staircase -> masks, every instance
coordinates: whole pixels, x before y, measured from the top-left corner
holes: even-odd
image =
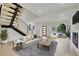
[[[1,26],[3,28],[10,28],[14,30],[20,34],[24,36],[26,36],[26,34],[22,31],[13,25],[13,24],[17,22],[14,20],[17,20],[15,19],[20,20],[20,18],[18,19],[15,17],[19,17],[19,16],[22,11],[21,10],[23,7],[16,3],[5,3],[2,5],[0,6],[4,8],[2,9],[7,11],[5,11],[1,12],[0,13],[2,16],[0,17],[5,16],[8,17],[4,19],[9,22],[7,22],[9,25],[6,25],[6,22],[4,25],[4,22],[1,23],[3,23]],[[2,19],[0,20],[2,21]],[[1,11],[1,8],[0,10]],[[5,12],[5,13],[4,14],[4,12]],[[5,17],[3,17],[3,18],[4,18]],[[8,18],[8,19],[7,20],[7,18]]]
[[[1,25],[1,28],[11,28],[11,26],[7,25]]]
[[[5,25],[1,25],[2,28],[11,28],[17,32],[24,36],[26,36],[26,34],[21,31],[22,30],[15,28],[17,27]]]

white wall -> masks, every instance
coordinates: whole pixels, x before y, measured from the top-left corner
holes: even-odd
[[[35,24],[35,28],[34,33],[36,34],[40,34],[41,36],[42,32],[42,26],[45,25],[48,27],[47,34],[48,32],[48,36],[49,35],[54,32],[57,32],[57,27],[61,24],[63,23],[67,26],[71,26],[71,23],[67,20],[60,20],[62,21],[58,21],[48,22],[43,22],[39,23],[41,22]],[[52,27],[56,28],[55,29],[55,31],[52,31]]]
[[[76,48],[72,41],[72,33],[71,34],[71,50],[74,54],[79,56],[79,44],[78,45],[78,48]],[[72,27],[71,32],[78,32],[78,43],[79,43],[79,27],[79,23],[72,25]]]
[[[14,40],[18,39],[22,37],[22,35],[21,35],[17,32],[15,30],[11,29],[8,28],[8,41]]]
[[[41,34],[42,29],[42,25],[47,25],[48,27],[48,36],[52,31],[51,27],[55,27],[55,29],[57,29],[57,26],[61,23],[63,23],[67,25],[67,26],[71,26],[71,23],[72,17],[75,13],[77,10],[75,9],[69,9],[71,10],[67,10],[56,13],[53,13],[39,17],[38,18],[29,20],[29,22],[31,22],[35,23],[35,28],[34,33],[36,34],[38,34],[36,33]],[[64,16],[63,17],[63,15],[64,15]],[[49,17],[49,18],[48,19],[48,17]],[[27,21],[28,21],[28,20],[27,19]],[[55,30],[55,31],[56,31],[57,30]]]
[[[72,32],[78,32],[78,43],[79,43],[79,27],[79,23],[77,23],[73,25],[72,24],[71,22],[72,27],[71,25],[71,42],[70,49],[71,47],[71,52],[74,53],[74,54],[79,56],[79,44],[78,45],[78,48],[76,48],[72,41]],[[79,10],[79,7],[77,7],[76,10]],[[71,21],[72,23],[72,18]],[[76,12],[75,11],[75,13],[76,13]]]

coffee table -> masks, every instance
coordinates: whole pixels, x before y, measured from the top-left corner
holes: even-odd
[[[48,51],[50,47],[50,46],[53,41],[52,39],[47,39],[49,40],[43,41],[43,40],[37,43],[37,47]]]

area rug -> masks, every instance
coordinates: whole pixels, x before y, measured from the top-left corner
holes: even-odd
[[[28,47],[22,49],[18,51],[16,49],[12,49],[15,50],[16,53],[20,56],[54,56],[56,50],[57,44],[57,42],[52,42],[51,47],[50,45],[49,51],[47,51],[43,49],[37,48],[37,43],[35,43]]]

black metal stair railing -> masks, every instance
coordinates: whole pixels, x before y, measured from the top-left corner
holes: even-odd
[[[23,32],[19,29],[15,28],[17,27],[5,25],[1,25],[2,28],[11,28],[15,30],[17,32],[24,36],[25,36],[27,35],[23,33],[25,32]]]
[[[1,28],[11,28],[11,26],[7,25],[1,25]]]
[[[11,28],[13,29],[24,36],[26,36],[26,34],[24,34],[21,30],[16,28],[17,27],[12,26]]]

